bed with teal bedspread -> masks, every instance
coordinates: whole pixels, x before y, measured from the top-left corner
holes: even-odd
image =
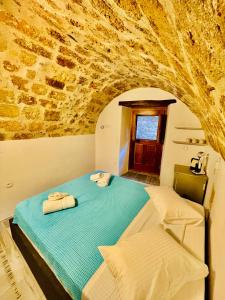
[[[102,262],[102,258],[97,248],[100,245],[111,245],[117,242],[120,236],[147,201],[149,197],[145,191],[143,185],[120,177],[114,176],[111,178],[110,185],[104,188],[100,188],[94,182],[90,181],[90,173],[77,179],[68,182],[25,200],[17,205],[14,216],[13,223],[18,224],[19,226],[31,240],[41,253],[50,267],[73,299],[81,299],[82,290],[88,281],[98,268]],[[61,211],[46,215],[42,214],[42,202],[47,199],[49,193],[56,191],[67,192],[77,198],[78,202],[77,207]]]

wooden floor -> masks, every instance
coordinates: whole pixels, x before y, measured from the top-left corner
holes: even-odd
[[[25,300],[44,300],[46,299],[44,295],[30,270],[16,246],[13,241],[11,237],[8,221],[2,221],[0,224],[0,300],[14,300],[18,299]]]
[[[160,185],[159,176],[159,175],[152,174],[148,174],[135,171],[131,170],[128,171],[128,172],[122,175],[122,177],[126,177],[125,178],[141,182],[146,184],[153,185]]]

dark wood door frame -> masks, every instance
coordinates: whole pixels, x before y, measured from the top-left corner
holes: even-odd
[[[121,106],[125,106],[125,107],[143,109],[150,108],[150,109],[154,107],[169,107],[167,106],[173,103],[176,103],[176,100],[174,99],[167,99],[165,100],[147,100],[129,101],[120,101],[119,104]]]
[[[153,171],[150,172],[154,173],[159,174],[160,170],[162,151],[164,141],[166,125],[167,117],[167,106],[157,106],[159,107],[154,106],[156,107],[140,108],[133,108],[132,111],[132,118],[131,125],[132,123],[131,133],[130,144],[129,165],[129,169],[134,169],[135,165],[137,169],[137,165],[134,163],[135,157],[135,147],[137,146],[136,137],[136,120],[138,115],[159,116],[159,122],[157,136],[157,140],[153,142],[143,140],[139,140],[140,143],[139,146],[144,145],[145,149],[150,148],[154,149],[154,147],[158,147],[153,151],[156,151],[155,164],[157,165],[157,169],[153,167]],[[147,150],[145,151],[149,151],[151,150]],[[143,170],[146,168],[142,168]],[[146,169],[147,171],[147,166]]]

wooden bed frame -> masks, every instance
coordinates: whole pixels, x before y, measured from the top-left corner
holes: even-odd
[[[9,221],[12,235],[13,239],[18,247],[23,256],[30,268],[33,274],[41,288],[43,292],[48,300],[71,300],[71,297],[66,291],[55,275],[44,260],[39,254],[24,234],[17,224],[12,223],[13,219],[11,218]]]

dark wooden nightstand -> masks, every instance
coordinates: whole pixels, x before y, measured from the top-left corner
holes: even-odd
[[[190,166],[178,165],[176,163],[174,170],[174,183],[173,187],[176,192],[181,196],[187,199],[191,200],[200,204],[203,205],[208,179],[208,175],[196,175],[192,173],[189,167]]]

